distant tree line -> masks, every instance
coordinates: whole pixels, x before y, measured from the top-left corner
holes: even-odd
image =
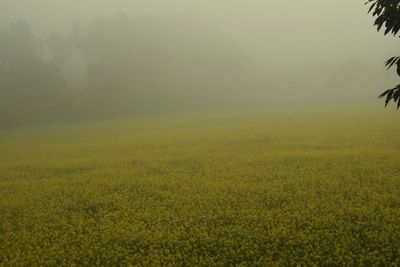
[[[378,86],[379,82],[373,70],[359,62],[348,62],[337,64],[324,63],[307,72],[287,69],[278,71],[271,59],[269,70],[255,65],[233,38],[205,22],[185,17],[165,17],[149,16],[129,17],[123,15],[95,20],[87,25],[73,24],[66,33],[54,33],[39,38],[25,21],[14,22],[0,32],[0,127],[8,124],[98,116],[107,116],[183,110],[234,105],[245,102],[252,104],[267,105],[288,104],[309,101],[336,101],[341,99],[359,99],[360,91],[368,85]],[[396,98],[397,94],[388,93]],[[365,79],[365,73],[371,74]]]
[[[0,120],[32,119],[39,117],[80,114],[110,114],[132,112],[148,112],[165,108],[194,107],[212,103],[216,105],[221,101],[234,95],[241,88],[248,86],[247,59],[238,46],[223,34],[200,23],[174,18],[142,17],[134,18],[121,15],[112,18],[95,20],[85,28],[76,23],[65,37],[55,33],[41,40],[34,36],[28,24],[22,21],[12,24],[0,34]]]

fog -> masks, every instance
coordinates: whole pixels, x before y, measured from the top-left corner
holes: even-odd
[[[372,27],[373,19],[368,15],[364,1],[323,1],[317,0],[295,1],[263,1],[209,0],[195,1],[117,0],[113,1],[99,0],[0,0],[0,125],[5,125],[47,120],[62,120],[88,117],[129,116],[198,110],[233,109],[237,110],[258,107],[283,107],[293,105],[332,104],[377,102],[376,97],[384,89],[393,85],[397,79],[393,72],[386,72],[383,63],[387,57],[397,54],[398,38],[384,36]]]

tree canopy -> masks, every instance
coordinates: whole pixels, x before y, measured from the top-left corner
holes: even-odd
[[[369,9],[369,13],[375,18],[374,26],[376,26],[378,31],[383,30],[385,35],[390,34],[396,36],[400,31],[400,0],[368,0],[365,4],[370,5]],[[379,97],[381,98],[385,98],[385,107],[393,100],[397,104],[397,108],[400,109],[400,84],[393,88],[385,90]],[[400,76],[400,56],[390,57],[386,62],[387,69],[396,66],[398,75]]]

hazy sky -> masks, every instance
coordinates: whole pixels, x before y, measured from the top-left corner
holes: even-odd
[[[343,62],[349,60],[353,60],[382,63],[385,58],[397,52],[396,48],[398,44],[396,38],[383,36],[377,33],[372,27],[373,19],[366,14],[367,8],[364,4],[365,0],[346,0],[328,1],[314,0],[292,1],[251,0],[247,1],[237,0],[110,0],[0,0],[0,25],[4,27],[11,21],[22,19],[28,21],[37,33],[57,32],[67,29],[71,23],[78,21],[85,23],[97,17],[108,17],[122,12],[133,16],[140,15],[167,15],[176,14],[192,16],[210,23],[231,35],[253,59],[257,64],[272,63],[277,66],[307,67],[320,62]],[[385,48],[385,53],[377,50],[381,48]]]
[[[319,103],[333,101],[340,104],[344,101],[374,101],[383,90],[395,85],[399,81],[394,72],[385,70],[384,63],[388,57],[400,54],[398,38],[377,33],[364,0],[338,0],[334,1],[310,0],[297,1],[243,0],[0,0],[0,30],[5,28],[12,22],[23,20],[29,23],[35,35],[44,40],[53,33],[66,36],[74,23],[79,23],[89,31],[88,25],[97,18],[112,18],[122,13],[136,19],[134,24],[115,24],[109,19],[109,26],[117,25],[107,37],[127,45],[125,50],[110,46],[108,50],[98,53],[109,59],[90,65],[93,61],[76,57],[62,67],[68,84],[77,91],[87,93],[86,97],[102,110],[103,105],[92,98],[88,92],[99,92],[90,81],[94,81],[106,90],[102,100],[119,106],[123,99],[128,107],[138,107],[132,104],[132,99],[138,99],[149,107],[161,106],[172,93],[164,88],[176,89],[176,101],[187,107],[204,97],[204,103],[228,103],[227,97],[232,97],[232,103],[245,103],[251,107],[257,103],[263,106],[276,104],[299,103],[306,105],[310,102]],[[105,41],[94,38],[88,51],[97,51]],[[90,80],[90,66],[108,71],[104,75],[97,72]],[[126,92],[139,94],[130,98],[116,93],[116,89],[123,91],[126,86]],[[86,105],[80,94],[75,94],[72,98]],[[198,56],[191,61],[186,59],[186,54]],[[115,52],[121,52],[120,64],[111,65],[120,59]],[[147,104],[142,94],[149,93]],[[177,54],[167,52],[170,46]],[[169,53],[175,56],[163,59]],[[109,96],[116,96],[115,100],[110,101]],[[127,78],[138,77],[134,82]],[[160,57],[156,52],[165,51]],[[229,55],[228,61],[223,55]],[[39,99],[51,99],[47,96]],[[113,32],[121,32],[114,36]],[[171,100],[171,106],[176,104]]]

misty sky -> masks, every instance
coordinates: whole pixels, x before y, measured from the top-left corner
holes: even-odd
[[[37,112],[39,117],[49,114],[98,114],[124,114],[199,109],[218,107],[252,108],[258,105],[262,107],[298,104],[306,106],[313,104],[375,103],[381,105],[376,97],[399,82],[393,69],[387,72],[383,63],[390,57],[399,55],[399,41],[397,37],[385,36],[373,27],[374,18],[369,14],[364,0],[342,0],[332,1],[310,0],[299,1],[241,0],[0,0],[0,31],[10,29],[11,24],[22,19],[33,34],[31,39],[25,34],[3,35],[6,41],[14,40],[12,36],[27,36],[4,48],[3,54],[13,59],[17,67],[8,68],[9,73],[0,78],[0,106],[3,105],[2,118],[9,121]],[[30,51],[37,38],[40,49],[30,54],[33,59],[23,57],[23,51]],[[20,40],[32,40],[31,44]]]
[[[396,38],[385,36],[372,28],[373,19],[366,14],[367,8],[363,4],[364,0],[351,1],[347,0],[327,1],[316,0],[294,1],[281,1],[259,0],[244,1],[232,0],[204,0],[200,1],[188,0],[83,0],[0,0],[0,25],[4,27],[10,22],[18,19],[22,19],[30,23],[36,34],[65,31],[74,22],[86,23],[97,17],[109,17],[122,12],[131,16],[144,15],[186,15],[205,21],[234,37],[246,53],[253,59],[255,63],[267,66],[281,67],[306,68],[322,62],[342,62],[353,60],[370,63],[375,62],[381,64],[387,57],[396,53],[396,49],[398,44]],[[384,54],[377,49],[386,48]]]

